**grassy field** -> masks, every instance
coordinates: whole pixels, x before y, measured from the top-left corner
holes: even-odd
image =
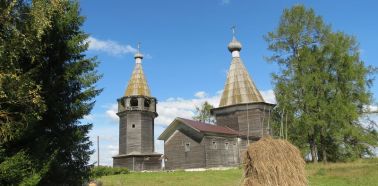
[[[242,169],[230,169],[232,170],[193,172],[186,172],[182,171],[170,172],[138,173],[132,173],[124,175],[106,176],[98,179],[102,181],[104,186],[119,186],[123,185],[132,186],[181,186],[179,185],[188,186],[225,186],[240,185],[242,176]],[[350,163],[340,163],[320,164],[316,165],[312,164],[308,164],[306,168],[308,177],[311,186],[347,186],[351,185],[356,186],[378,186],[378,158],[374,159],[366,160],[360,160]]]

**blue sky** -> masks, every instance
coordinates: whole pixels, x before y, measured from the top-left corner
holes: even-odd
[[[90,49],[87,53],[88,56],[97,56],[100,63],[98,70],[104,76],[96,86],[104,89],[103,93],[96,98],[96,105],[91,113],[85,120],[94,124],[93,129],[90,134],[91,140],[100,135],[101,164],[112,165],[111,156],[117,153],[118,145],[118,121],[116,115],[116,99],[123,95],[134,66],[133,54],[137,41],[142,43],[141,49],[145,56],[143,66],[152,95],[159,99],[158,110],[159,116],[156,120],[155,138],[159,135],[175,116],[191,117],[195,106],[206,100],[217,106],[219,99],[219,93],[223,88],[230,63],[231,56],[227,49],[227,44],[233,38],[230,30],[231,26],[236,25],[237,38],[243,45],[241,56],[256,85],[262,92],[265,98],[269,100],[274,100],[270,74],[278,70],[277,66],[266,62],[263,57],[271,55],[263,38],[267,32],[272,31],[278,26],[279,19],[283,10],[297,4],[303,4],[307,7],[311,8],[336,30],[355,36],[360,43],[361,57],[367,65],[373,65],[378,66],[378,54],[377,50],[378,38],[378,1],[348,1],[336,0],[330,1],[258,0],[193,0],[189,1],[179,0],[162,1],[144,0],[133,1],[127,0],[80,0],[81,12],[86,18],[83,30],[90,34]],[[371,90],[376,101],[378,97],[378,85],[374,85]],[[162,152],[162,142],[156,141],[156,150]],[[91,161],[95,161],[95,155]]]

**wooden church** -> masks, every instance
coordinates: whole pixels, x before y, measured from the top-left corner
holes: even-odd
[[[229,43],[228,48],[232,56],[231,64],[222,96],[218,108],[214,108],[211,112],[216,120],[216,124],[210,124],[183,118],[176,118],[157,139],[164,141],[164,153],[165,169],[172,169],[207,168],[216,167],[229,167],[241,165],[242,155],[248,144],[259,139],[264,135],[270,134],[270,123],[269,119],[271,109],[275,106],[274,104],[266,103],[251,78],[240,57],[240,53],[242,46],[240,42],[236,39],[234,34],[232,41]],[[141,62],[143,57],[139,52],[135,55],[136,65],[124,97],[118,99],[118,114],[120,118],[119,147],[119,155],[113,157],[113,166],[122,166],[127,167],[131,170],[153,170],[160,169],[160,165],[159,159],[161,154],[154,152],[154,145],[153,140],[154,130],[154,118],[157,117],[156,106],[156,99],[150,96],[150,92],[143,73]]]

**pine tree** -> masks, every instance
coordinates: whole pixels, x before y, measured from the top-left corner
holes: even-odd
[[[333,32],[330,26],[325,24],[320,16],[315,15],[314,11],[301,6],[294,6],[293,8],[284,10],[277,30],[268,33],[266,39],[273,54],[268,60],[277,63],[280,67],[280,72],[273,74],[273,79],[278,106],[276,110],[276,116],[286,115],[288,119],[289,139],[305,152],[308,147],[312,157],[315,162],[320,159],[326,162],[328,158],[333,161],[349,159],[369,153],[369,147],[377,145],[373,131],[362,126],[360,119],[364,106],[371,104],[372,98],[369,91],[372,81],[372,76],[377,71],[372,67],[366,67],[359,57],[358,45],[354,38],[340,32]],[[276,122],[280,122],[281,117],[275,117]]]
[[[97,63],[95,58],[87,58],[84,53],[88,47],[86,41],[87,35],[81,29],[84,19],[79,13],[79,2],[67,0],[35,0],[31,1],[1,0],[0,5],[0,58],[1,62],[0,67],[0,153],[0,178],[4,177],[16,179],[1,180],[0,184],[8,185],[12,184],[51,185],[80,185],[88,178],[90,149],[91,144],[87,135],[92,125],[80,123],[80,119],[89,114],[94,104],[93,98],[101,92],[94,84],[98,81],[100,77],[95,70]],[[16,176],[11,177],[6,174],[11,173]],[[14,171],[14,167],[21,167]]]

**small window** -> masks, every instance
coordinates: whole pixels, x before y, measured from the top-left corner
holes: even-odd
[[[185,152],[189,152],[190,150],[190,143],[186,143],[185,146]]]
[[[144,107],[150,107],[150,100],[146,99],[144,101]]]
[[[228,150],[229,148],[229,143],[227,141],[225,144],[225,149]]]
[[[133,108],[134,107],[138,106],[138,102],[137,98],[133,98],[130,100],[130,104]]]
[[[213,149],[217,149],[217,143],[214,141],[212,141],[212,147]]]
[[[132,124],[132,128],[135,128],[135,124]]]

